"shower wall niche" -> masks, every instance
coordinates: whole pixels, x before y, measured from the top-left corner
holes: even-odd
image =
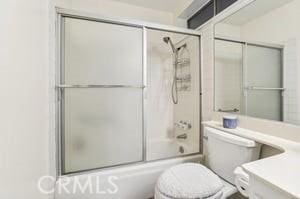
[[[58,129],[60,137],[59,149],[61,174],[65,174],[95,169],[118,166],[191,154],[199,153],[200,131],[200,63],[199,58],[200,40],[197,34],[185,34],[174,31],[163,31],[142,25],[115,21],[90,19],[77,16],[60,16],[59,35],[60,41],[59,48],[60,59],[57,82],[58,100]],[[163,37],[171,37],[177,50],[178,58],[176,62],[170,46],[163,41]],[[172,92],[177,92],[178,103],[174,104],[172,100]],[[172,91],[174,81],[176,82],[176,89]]]

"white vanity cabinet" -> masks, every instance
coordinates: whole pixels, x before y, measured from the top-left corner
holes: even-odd
[[[270,184],[253,175],[250,174],[250,178],[249,197],[251,199],[294,199],[296,198]]]

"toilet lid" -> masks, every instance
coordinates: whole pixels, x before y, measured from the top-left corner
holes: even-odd
[[[186,163],[174,166],[167,170],[160,176],[156,186],[157,191],[164,195],[168,197],[175,198],[193,199],[198,198],[206,198],[214,195],[221,191],[224,185],[223,184],[218,176],[204,166],[200,164],[192,163]]]

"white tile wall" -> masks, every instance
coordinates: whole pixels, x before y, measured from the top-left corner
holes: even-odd
[[[201,71],[202,93],[202,121],[204,121],[213,120],[214,104],[214,27],[212,23],[209,23],[199,30],[201,33]],[[204,154],[204,164],[207,164],[205,157],[207,157],[207,143],[205,139],[203,139],[202,142],[202,153]],[[203,136],[204,129],[203,128],[203,124],[201,130]]]
[[[241,90],[242,84],[242,65],[243,59],[242,54],[243,50],[242,49],[242,45],[238,43],[216,40],[215,43],[215,92],[214,90],[215,96],[215,111],[220,109],[225,110],[231,110],[236,109],[241,110],[242,104]]]
[[[290,39],[292,40],[287,41],[284,47],[284,86],[286,89],[284,93],[284,121],[292,124],[296,124],[300,125],[300,100],[298,95],[296,94],[300,92],[299,83],[296,81],[300,78],[298,74],[300,72],[297,66],[298,66],[297,56],[298,52],[297,45],[297,41],[294,39]]]
[[[175,105],[175,109],[174,118],[176,122],[182,120],[191,122],[192,127],[189,131],[178,129],[177,128],[176,135],[187,133],[189,138],[183,142],[190,148],[190,153],[195,153],[199,152],[199,148],[200,125],[199,121],[200,121],[200,111],[199,103],[200,99],[199,91],[200,93],[199,76],[200,71],[198,67],[200,63],[199,56],[200,51],[199,50],[199,41],[197,37],[188,36],[183,39],[178,45],[186,44],[188,46],[184,49],[189,53],[184,56],[190,59],[190,66],[183,68],[185,70],[179,70],[178,76],[185,74],[190,74],[191,78],[190,89],[187,91],[178,91],[179,97],[179,104]]]
[[[202,81],[201,79],[202,85],[202,119],[203,121],[212,119],[213,104],[214,98],[213,92],[214,84],[214,59],[213,52],[214,42],[213,38],[214,38],[213,28],[212,24],[207,24],[206,26],[199,30],[201,33],[201,61]]]

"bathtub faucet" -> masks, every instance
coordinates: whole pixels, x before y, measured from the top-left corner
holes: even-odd
[[[179,135],[175,138],[180,139],[187,139],[187,134],[185,133],[180,135]]]

